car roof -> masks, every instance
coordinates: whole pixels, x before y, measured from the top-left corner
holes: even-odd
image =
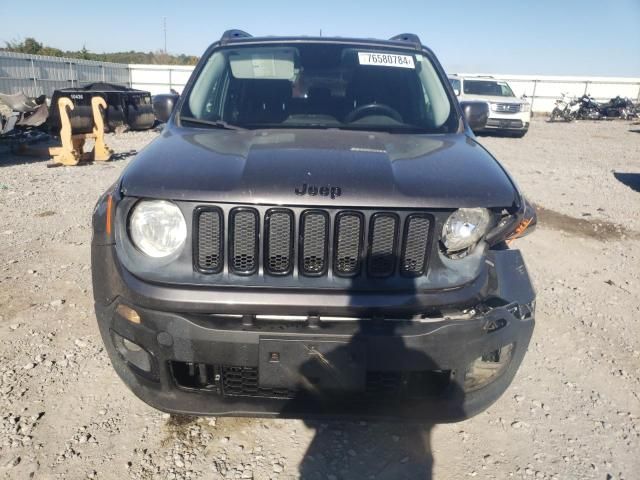
[[[222,36],[218,43],[224,45],[254,44],[277,43],[290,43],[301,42],[347,44],[354,44],[400,48],[420,51],[428,48],[422,44],[418,36],[411,33],[405,33],[394,36],[387,40],[371,38],[359,38],[334,36],[330,37],[318,36],[270,36],[254,37],[247,33],[241,30],[227,30]]]

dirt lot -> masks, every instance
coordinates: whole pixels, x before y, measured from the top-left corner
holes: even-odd
[[[123,134],[108,141],[121,156],[116,162],[83,167],[48,169],[44,161],[25,162],[0,150],[0,477],[20,479],[226,478],[283,479],[404,479],[435,478],[640,479],[640,161],[640,127],[626,122],[551,124],[536,120],[525,139],[485,137],[479,139],[507,166],[525,192],[540,208],[540,226],[535,234],[517,243],[523,250],[539,294],[537,324],[528,355],[511,388],[489,411],[463,423],[434,426],[209,418],[194,419],[169,417],[146,406],[127,390],[111,368],[98,333],[92,308],[89,253],[91,211],[99,193],[114,181],[136,151],[157,135],[152,132]]]

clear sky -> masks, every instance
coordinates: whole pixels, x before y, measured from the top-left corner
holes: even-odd
[[[402,32],[414,32],[435,51],[448,72],[487,72],[509,74],[534,74],[640,76],[640,0],[458,0],[454,1],[410,0],[372,0],[360,3],[347,0],[265,0],[205,1],[184,0],[164,1],[110,0],[106,1],[0,0],[0,42],[23,39],[30,36],[48,45],[66,50],[79,50],[84,45],[93,52],[138,50],[149,51],[163,49],[162,17],[167,16],[167,43],[169,52],[199,55],[228,28],[240,28],[254,35],[273,35],[286,34],[317,35],[321,29],[324,35],[386,38]]]

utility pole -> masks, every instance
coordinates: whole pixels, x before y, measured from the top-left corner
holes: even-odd
[[[167,27],[166,22],[167,16],[163,17],[163,25],[164,43],[164,52],[166,55],[167,51]]]

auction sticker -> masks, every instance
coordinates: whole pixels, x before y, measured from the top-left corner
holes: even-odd
[[[413,56],[387,53],[365,52],[358,52],[359,65],[381,66],[390,67],[408,68],[413,69],[415,68]]]

